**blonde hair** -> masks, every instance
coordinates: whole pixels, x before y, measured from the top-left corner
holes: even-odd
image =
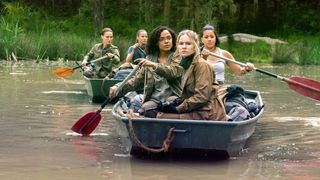
[[[146,33],[148,32],[144,29],[139,29],[136,34],[136,42],[138,42],[137,36],[138,38],[142,32],[146,32]]]
[[[195,56],[201,55],[200,54],[199,38],[197,34],[197,33],[191,30],[187,30],[189,29],[185,30],[184,30],[179,33],[177,39],[176,43],[178,44],[175,46],[178,46],[179,41],[181,37],[181,36],[186,35],[191,39],[192,39],[195,47]]]

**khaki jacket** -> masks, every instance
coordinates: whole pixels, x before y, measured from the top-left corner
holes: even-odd
[[[87,62],[91,62],[90,61],[101,57],[106,55],[108,53],[114,54],[112,58],[107,58],[103,59],[100,61],[95,62],[94,65],[97,72],[100,77],[104,77],[108,74],[114,69],[117,68],[118,65],[120,61],[120,54],[117,46],[112,45],[112,44],[108,47],[103,48],[103,44],[101,43],[97,43],[99,44],[95,44],[92,48],[86,55],[84,58]]]
[[[195,56],[190,66],[186,71],[181,82],[181,86],[182,92],[181,96],[184,100],[177,108],[178,113],[188,113],[192,112],[193,116],[193,119],[216,120],[228,120],[225,112],[224,103],[219,99],[217,94],[219,87],[215,82],[214,70],[213,70],[212,66],[199,56]]]
[[[155,81],[153,77],[155,73],[167,79],[167,81],[173,93],[173,95],[177,96],[181,94],[180,81],[182,75],[184,70],[183,69],[179,64],[179,59],[173,58],[172,54],[168,57],[167,64],[157,64],[157,68],[153,69],[154,68],[146,68],[142,67],[137,73],[134,78],[130,79],[123,87],[119,92],[121,93],[119,94],[124,94],[131,91],[136,91],[143,90],[144,92],[144,102],[149,101],[154,90],[154,85]],[[150,60],[150,61],[157,62],[157,56],[149,56],[146,58]]]

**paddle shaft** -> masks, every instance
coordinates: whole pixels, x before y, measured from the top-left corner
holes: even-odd
[[[79,131],[79,132],[83,132],[83,129],[89,127],[97,118],[105,106],[112,100],[111,98],[107,98],[100,107],[95,113],[95,114],[90,117],[82,126]],[[128,81],[136,72],[139,69],[139,65],[137,65],[128,75],[121,83],[119,87],[117,89],[115,93],[118,94],[119,92]]]
[[[108,55],[104,56],[101,57],[86,63],[86,65],[90,65],[88,64],[93,63],[99,61],[108,57]],[[73,70],[77,69],[82,67],[82,65],[80,65],[78,66],[73,68]]]
[[[209,54],[215,57],[231,62],[242,66],[246,66],[247,65],[241,62],[237,61],[236,61],[232,59],[221,56],[211,52],[209,52]],[[282,80],[285,78],[283,77],[270,72],[257,68],[254,68],[254,70],[259,72],[270,76],[276,78],[278,78]]]
[[[139,68],[140,66],[141,65],[136,65],[136,67],[134,67],[134,69],[128,74],[126,78],[122,81],[117,89],[116,94],[116,96],[119,92],[128,81],[136,72]]]
[[[320,100],[319,97],[320,91],[319,86],[319,82],[312,80],[308,79],[308,81],[305,80],[307,80],[306,78],[296,77],[287,78],[261,69],[255,68],[253,69],[259,72],[281,80],[287,82],[290,88],[295,91],[301,94],[302,95],[307,96],[313,99]],[[246,64],[221,56],[211,52],[209,52],[209,54],[215,57],[234,63],[242,66],[246,66]],[[296,88],[294,87],[298,87],[301,89],[300,90]]]

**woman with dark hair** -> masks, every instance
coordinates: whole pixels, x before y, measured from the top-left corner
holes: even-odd
[[[141,69],[137,72],[136,76],[128,81],[119,92],[120,94],[124,94],[131,91],[136,91],[143,90],[144,92],[142,100],[142,105],[138,112],[143,115],[149,117],[156,117],[157,112],[160,104],[166,101],[168,97],[173,96],[177,96],[181,93],[180,84],[180,78],[183,72],[183,68],[179,65],[179,61],[174,57],[174,53],[176,48],[176,36],[173,30],[165,26],[161,26],[154,29],[151,34],[150,38],[148,40],[147,47],[146,51],[147,55],[146,59],[142,59],[139,63],[141,65]],[[110,88],[109,95],[110,99],[116,95],[118,84]]]
[[[175,32],[171,29],[165,26],[161,26],[157,28],[153,30],[153,31],[150,38],[148,40],[146,51],[147,55],[151,55],[153,56],[161,52],[167,54],[170,50],[170,54],[176,50],[176,37]]]
[[[111,28],[105,28],[101,30],[101,43],[95,44],[92,48],[84,57],[82,64],[84,70],[83,74],[88,77],[91,78],[103,78],[107,76],[113,70],[117,67],[120,61],[120,54],[117,46],[116,46],[112,44],[113,36],[113,32]],[[93,64],[89,64],[91,60],[96,59],[101,57],[103,56],[107,56],[106,58],[96,62]]]
[[[220,56],[225,57],[229,59],[235,60],[231,53],[218,47],[218,46],[220,42],[217,33],[215,29],[212,25],[208,24],[203,27],[201,34],[201,40],[204,46],[201,53],[203,58],[207,60],[213,67],[215,71],[216,80],[217,80],[219,84],[224,84],[225,80],[224,74],[225,70],[225,64],[237,75],[241,76],[247,74],[245,73],[251,71],[254,69],[254,65],[251,63],[247,63],[246,66],[242,67],[240,65],[215,57],[211,55],[209,55],[209,52],[216,54]]]

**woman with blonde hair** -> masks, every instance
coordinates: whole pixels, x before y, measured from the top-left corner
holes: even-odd
[[[181,59],[180,64],[185,70],[181,80],[181,85],[182,93],[180,97],[169,104],[164,106],[161,110],[165,113],[170,113],[179,114],[179,119],[223,120],[227,120],[227,118],[224,107],[223,103],[217,101],[216,94],[216,90],[214,86],[215,78],[214,71],[210,64],[205,60],[201,57],[200,52],[198,35],[194,31],[188,30],[184,30],[179,33],[177,40],[177,53]],[[164,114],[159,114],[160,119]]]
[[[138,59],[139,58],[145,58],[146,56],[145,49],[146,51],[146,46],[148,39],[148,35],[147,31],[143,29],[139,29],[136,34],[136,43],[128,48],[127,56],[125,61],[124,66],[129,66],[130,63],[133,63],[134,65],[134,60]]]

